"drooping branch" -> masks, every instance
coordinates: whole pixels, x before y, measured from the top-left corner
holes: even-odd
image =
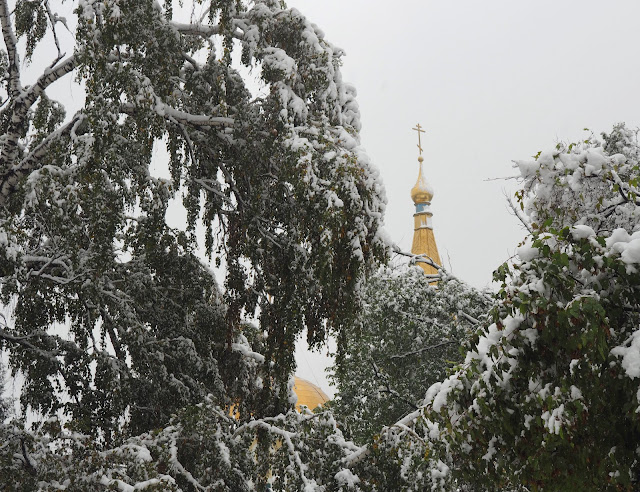
[[[247,423],[238,428],[234,434],[237,435],[246,429],[252,429],[261,428],[274,435],[278,436],[286,445],[289,452],[288,454],[291,464],[298,468],[301,480],[302,480],[306,490],[314,490],[316,486],[315,480],[306,478],[305,471],[306,467],[302,461],[299,452],[294,445],[293,440],[297,435],[294,433],[267,423],[266,420],[254,420]]]
[[[52,32],[54,40],[57,50],[57,57],[54,64],[58,61],[64,56],[62,53],[59,40],[56,29],[56,24],[59,20],[56,14],[54,14],[51,8],[49,0],[45,0],[44,4],[47,12],[48,17],[52,27]]]
[[[42,357],[58,364],[57,356],[64,354],[58,349],[49,351],[41,349],[33,344],[28,340],[40,336],[51,336],[43,332],[36,332],[26,336],[15,336],[8,333],[0,328],[0,339],[13,344],[21,346],[25,349],[37,354]]]

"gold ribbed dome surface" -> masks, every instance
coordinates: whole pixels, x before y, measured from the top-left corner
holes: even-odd
[[[431,202],[434,193],[432,188],[429,184],[424,176],[423,171],[423,159],[421,155],[418,159],[420,163],[419,174],[415,185],[411,190],[411,197],[414,203],[427,203]]]
[[[323,404],[329,400],[329,398],[319,387],[308,381],[296,376],[294,377],[295,383],[293,389],[298,399],[295,407],[299,410],[302,405],[306,406],[311,410],[315,409],[318,406]]]

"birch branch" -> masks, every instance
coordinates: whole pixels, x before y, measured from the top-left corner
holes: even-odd
[[[15,191],[20,180],[29,174],[38,167],[39,160],[46,155],[52,143],[72,131],[84,118],[83,114],[77,113],[69,122],[50,134],[24,158],[17,164],[7,169],[5,168],[0,175],[0,207],[5,205],[11,194]]]
[[[6,169],[16,157],[21,130],[24,128],[26,117],[31,107],[48,86],[73,70],[76,66],[76,61],[75,56],[71,56],[55,67],[51,68],[47,68],[43,74],[32,87],[12,94],[13,104],[11,118],[9,126],[6,133],[2,137],[2,149],[0,153],[0,169]],[[0,17],[2,14],[0,7]]]
[[[10,11],[7,0],[0,0],[0,22],[9,62],[9,91],[10,97],[17,97],[20,93],[22,89],[20,79],[20,61],[17,49],[17,40],[11,22],[10,15]]]
[[[214,117],[206,115],[197,115],[173,108],[157,100],[154,110],[160,115],[168,119],[174,123],[177,122],[181,124],[199,127],[233,127],[235,119],[227,117]],[[132,103],[126,103],[121,106],[121,111],[127,115],[134,116],[138,110]]]
[[[59,349],[48,351],[44,350],[37,347],[28,341],[30,338],[34,338],[40,336],[48,337],[51,336],[43,332],[39,332],[26,336],[14,336],[1,329],[0,330],[0,339],[20,346],[27,350],[37,354],[42,357],[49,360],[57,365],[59,363],[57,356],[64,354]]]
[[[222,28],[218,25],[209,25],[198,23],[187,23],[171,22],[170,25],[181,34],[191,36],[198,36],[207,39],[215,35],[222,34]],[[231,32],[232,37],[240,40],[244,40],[244,34],[240,29],[236,28]]]

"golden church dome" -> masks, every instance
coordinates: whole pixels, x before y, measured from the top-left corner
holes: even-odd
[[[427,203],[431,202],[434,194],[433,189],[429,184],[423,174],[423,158],[421,155],[418,159],[420,165],[419,174],[415,185],[411,190],[411,197],[415,204],[423,203]]]
[[[319,387],[308,381],[296,376],[294,377],[295,383],[293,389],[298,399],[295,407],[299,410],[302,405],[306,406],[311,410],[315,409],[316,407],[325,403],[330,399]]]

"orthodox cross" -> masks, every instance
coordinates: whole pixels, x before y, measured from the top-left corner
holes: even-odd
[[[419,141],[418,146],[420,155],[421,157],[422,153],[423,150],[421,146],[421,133],[425,133],[425,129],[424,131],[419,123],[418,123],[415,128],[412,128],[412,130],[414,130],[418,132],[418,139]]]

